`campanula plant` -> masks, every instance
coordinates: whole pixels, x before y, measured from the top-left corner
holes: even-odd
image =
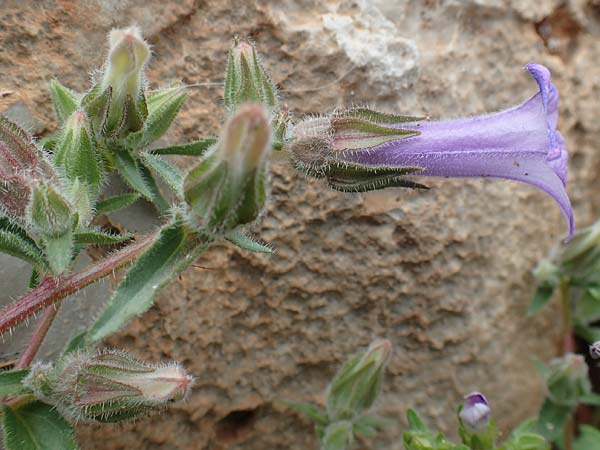
[[[59,130],[38,142],[11,121],[0,116],[0,250],[32,264],[30,291],[0,311],[0,334],[41,313],[31,336],[13,368],[0,373],[0,399],[5,450],[77,449],[72,426],[80,421],[101,423],[140,419],[188,396],[194,380],[178,363],[147,363],[125,352],[109,349],[97,350],[102,341],[151,307],[158,292],[214,243],[230,243],[248,251],[272,253],[271,247],[253,236],[251,231],[265,210],[269,197],[269,161],[274,151],[284,151],[296,167],[310,175],[325,178],[331,187],[343,191],[364,191],[392,186],[423,188],[412,176],[479,176],[515,179],[540,187],[558,202],[573,233],[574,223],[566,188],[567,157],[564,141],[556,129],[558,96],[546,68],[532,64],[526,67],[539,84],[539,93],[524,104],[498,114],[455,121],[431,121],[416,117],[385,114],[361,108],[338,111],[332,115],[304,120],[292,127],[273,80],[266,71],[253,44],[236,39],[229,54],[224,85],[224,124],[214,135],[198,141],[162,147],[159,142],[174,122],[187,97],[185,86],[176,85],[150,91],[145,77],[153,52],[136,26],[110,32],[106,60],[85,93],[76,92],[54,79],[49,85]],[[370,415],[381,389],[384,369],[391,356],[391,342],[380,339],[345,363],[328,388],[326,406],[290,402],[314,421],[323,450],[348,449],[358,437],[375,435],[384,422]],[[126,266],[127,270],[99,315],[82,334],[75,336],[59,357],[49,362],[34,361],[64,298]],[[486,397],[476,392],[467,397],[459,412],[459,433],[464,443],[454,446],[445,437],[430,432],[411,411],[404,443],[407,450],[431,449],[494,450],[496,436]],[[106,215],[143,199],[155,206],[161,224],[147,235],[116,234],[101,227]],[[514,433],[502,450],[546,450],[545,441],[528,428]],[[106,257],[77,272],[76,259],[91,246],[105,246]],[[170,154],[195,157],[188,170],[181,170],[167,158]],[[105,195],[116,174],[128,188],[115,197]]]

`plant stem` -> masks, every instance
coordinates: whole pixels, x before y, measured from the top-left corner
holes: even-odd
[[[574,342],[572,328],[571,305],[570,306],[569,290],[570,286],[569,281],[563,278],[560,282],[560,297],[562,317],[562,331],[561,335],[562,339],[562,344],[561,353],[570,353],[574,351]]]
[[[564,450],[573,450],[574,428],[574,423],[573,414],[571,414],[565,423],[564,430]]]
[[[87,286],[113,273],[117,269],[136,259],[139,255],[151,245],[157,237],[159,233],[155,233],[143,237],[112,255],[88,267],[80,272],[55,278],[47,276],[32,290],[14,303],[0,310],[0,333],[5,332],[38,311],[53,304]]]
[[[38,321],[35,329],[26,347],[21,354],[15,366],[16,369],[23,369],[29,367],[42,344],[52,323],[55,318],[62,303],[61,299],[53,305],[48,306]]]

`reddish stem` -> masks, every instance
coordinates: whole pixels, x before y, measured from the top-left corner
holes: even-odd
[[[49,277],[44,278],[35,288],[14,303],[0,310],[0,333],[5,332],[38,311],[53,304],[87,286],[111,274],[116,269],[132,261],[156,239],[157,234],[152,234],[141,238],[114,254],[92,265],[80,272],[55,278]]]
[[[62,301],[58,301],[54,305],[48,306],[38,321],[35,329],[26,347],[21,354],[15,366],[16,369],[23,369],[29,367],[42,344],[52,323],[58,312]]]

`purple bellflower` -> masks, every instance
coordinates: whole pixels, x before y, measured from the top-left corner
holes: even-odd
[[[575,227],[572,208],[566,189],[568,155],[563,137],[556,129],[558,114],[558,92],[552,84],[549,70],[540,64],[529,64],[524,67],[537,81],[539,90],[533,97],[518,106],[492,114],[463,119],[443,121],[430,121],[422,118],[390,115],[360,108],[337,112],[327,117],[309,118],[296,127],[293,139],[288,146],[295,166],[309,175],[326,178],[332,188],[344,191],[366,191],[392,186],[425,188],[425,186],[406,179],[406,175],[454,177],[490,177],[517,180],[540,188],[558,203],[569,228],[568,240],[572,237]]]
[[[463,425],[467,427],[470,431],[475,432],[480,431],[486,427],[489,423],[491,414],[491,410],[488,402],[485,396],[479,392],[473,392],[465,396],[463,406],[459,413],[459,417]]]

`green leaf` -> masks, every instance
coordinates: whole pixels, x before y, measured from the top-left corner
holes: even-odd
[[[124,242],[130,240],[133,236],[130,234],[120,235],[99,231],[86,231],[84,232],[75,233],[74,237],[76,245],[77,244],[106,245],[110,245]]]
[[[346,450],[351,446],[353,439],[352,429],[353,427],[351,422],[347,421],[341,421],[330,424],[326,429],[321,443],[321,450]]]
[[[74,247],[73,236],[70,230],[61,235],[44,236],[44,246],[47,260],[54,274],[61,274],[68,268],[73,258]]]
[[[414,410],[410,409],[407,412],[407,419],[409,426],[409,431],[416,431],[427,432],[429,431],[426,425]]]
[[[187,97],[186,92],[180,92],[175,95],[172,95],[167,98],[153,111],[150,107],[150,112],[142,130],[137,133],[141,133],[141,137],[139,145],[143,148],[161,137],[170,127],[175,117],[183,105]]]
[[[581,403],[594,406],[600,406],[600,395],[595,393],[588,393],[581,396],[580,395],[579,402]]]
[[[13,408],[7,405],[3,405],[3,430],[5,450],[78,450],[74,439],[72,426],[52,407],[40,402],[32,402],[18,408]]]
[[[300,402],[296,402],[284,400],[283,403],[288,407],[302,413],[306,415],[311,419],[317,424],[320,425],[325,426],[329,424],[329,420],[326,413],[322,409],[315,405],[308,403]]]
[[[353,431],[355,435],[359,435],[367,437],[371,437],[374,436],[386,427],[386,425],[392,425],[391,421],[369,416],[363,416],[354,422],[354,426]]]
[[[538,286],[533,298],[528,308],[527,315],[532,316],[538,313],[551,299],[554,292],[554,286],[547,284],[542,284]]]
[[[225,239],[233,244],[242,249],[247,250],[252,252],[273,254],[274,250],[270,246],[270,245],[259,241],[249,236],[243,232],[237,229],[235,229],[226,235]]]
[[[0,228],[0,251],[21,259],[39,268],[47,268],[43,253],[35,243],[25,238],[18,233],[9,231],[5,229]]]
[[[209,138],[186,144],[166,147],[150,150],[150,153],[158,155],[173,155],[196,156],[201,156],[205,154],[207,150],[217,142],[217,138]]]
[[[142,152],[140,156],[142,161],[146,167],[156,173],[178,197],[183,198],[183,176],[178,168],[159,156],[149,153]]]
[[[4,371],[0,372],[0,398],[4,397],[13,396],[29,393],[32,392],[22,384],[22,380],[29,374],[29,370],[20,370]]]
[[[129,320],[143,313],[152,306],[156,293],[182,270],[194,261],[195,257],[206,248],[206,244],[198,246],[190,243],[190,238],[187,231],[181,223],[176,222],[162,229],[157,239],[153,244],[134,264],[118,287],[101,315],[88,332],[86,339],[87,343],[98,342],[126,325]]]
[[[130,187],[150,201],[153,199],[153,194],[148,184],[146,179],[143,175],[137,162],[129,152],[125,151],[120,151],[115,153],[114,163],[116,169],[123,179]]]
[[[538,423],[537,432],[551,442],[556,441],[562,433],[565,424],[572,412],[572,408],[568,407],[569,406],[558,405],[546,398],[538,416]]]
[[[96,215],[105,214],[113,212],[124,208],[132,204],[137,201],[141,196],[137,193],[128,193],[108,198],[97,203],[96,209]]]
[[[86,337],[86,332],[82,332],[71,339],[63,351],[63,356],[73,352],[85,349],[86,345],[85,339]]]
[[[144,165],[140,161],[139,163],[140,169],[153,196],[153,203],[156,208],[159,212],[166,212],[170,207],[169,203],[162,194],[159,188],[154,176],[150,170]]]
[[[575,441],[573,445],[573,450],[600,450],[600,431],[592,426],[586,425],[580,425],[579,428],[580,435]]]
[[[58,120],[61,124],[65,122],[68,117],[79,108],[79,96],[73,91],[62,85],[58,80],[55,79],[50,82],[50,87],[51,95],[56,115]]]

